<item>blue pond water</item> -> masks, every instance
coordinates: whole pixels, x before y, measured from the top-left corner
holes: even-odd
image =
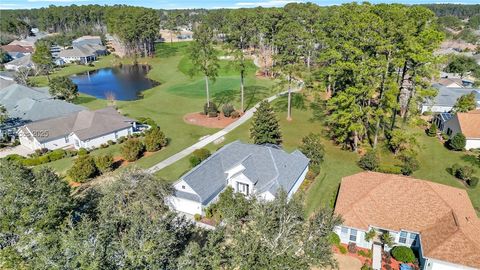
[[[145,77],[151,67],[144,65],[123,65],[118,67],[106,68],[77,74],[70,76],[72,80],[78,87],[79,92],[83,93],[102,99],[108,99],[112,97],[116,100],[135,100],[141,98],[141,92],[144,90],[149,89],[159,84],[158,83]]]

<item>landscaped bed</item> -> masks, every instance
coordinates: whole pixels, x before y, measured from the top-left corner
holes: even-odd
[[[194,112],[196,113],[190,113],[185,115],[183,119],[187,123],[193,125],[201,126],[211,128],[223,128],[236,121],[239,118],[226,117],[221,113],[216,117],[210,117],[207,115],[203,114],[199,112]]]

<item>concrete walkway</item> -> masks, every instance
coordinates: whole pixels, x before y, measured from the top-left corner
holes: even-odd
[[[245,112],[240,118],[223,129],[214,134],[208,136],[202,139],[198,142],[169,157],[146,170],[148,173],[154,173],[178,161],[183,158],[188,156],[196,150],[202,148],[220,138],[224,136],[230,132],[250,119],[253,115],[260,103],[260,102],[253,107]],[[289,92],[285,91],[265,99],[269,102],[273,101],[280,96]],[[300,83],[300,85],[292,90],[292,92],[297,92],[301,90],[303,86],[303,83]]]
[[[30,154],[34,153],[34,151],[22,145],[17,145],[19,146],[5,148],[0,150],[0,158],[2,158],[12,154],[17,154],[26,157]]]

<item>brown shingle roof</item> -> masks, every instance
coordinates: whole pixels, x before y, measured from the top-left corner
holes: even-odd
[[[480,110],[470,111],[472,112],[462,113],[457,113],[458,120],[461,130],[461,131],[465,136],[467,138],[480,138]]]
[[[346,226],[367,230],[372,226],[396,231],[405,230],[421,233],[421,242],[424,256],[463,265],[480,268],[480,221],[465,190],[435,183],[403,176],[371,172],[364,172],[343,178],[335,208],[336,213],[342,215]]]
[[[29,53],[33,52],[33,48],[29,46],[11,45],[5,45],[1,47],[4,51],[9,52],[14,52]]]

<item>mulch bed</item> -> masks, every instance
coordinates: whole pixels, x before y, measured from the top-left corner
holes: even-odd
[[[194,113],[190,113],[185,115],[183,118],[184,121],[189,124],[200,126],[211,128],[224,128],[238,119],[239,118],[229,118],[225,117],[221,112],[217,117],[209,117],[206,115],[199,113],[201,112],[196,112]]]

